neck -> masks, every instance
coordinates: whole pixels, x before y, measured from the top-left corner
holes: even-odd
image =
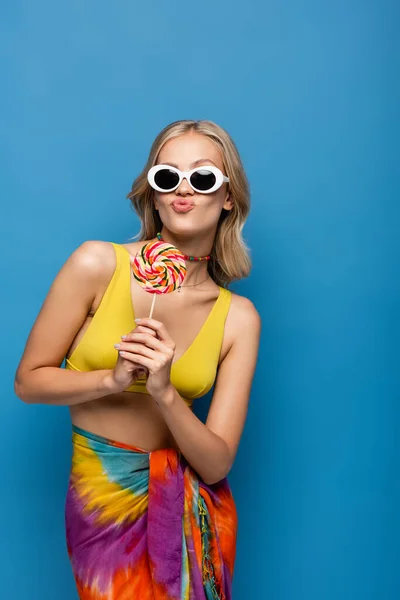
[[[184,254],[190,256],[205,256],[211,253],[212,242],[209,235],[203,239],[197,236],[196,239],[175,235],[163,227],[160,231],[162,237],[165,242],[169,243],[179,249]],[[186,274],[182,288],[189,284],[192,286],[195,284],[199,283],[206,278],[208,271],[208,260],[196,261],[186,260]],[[208,280],[203,283],[206,284]]]

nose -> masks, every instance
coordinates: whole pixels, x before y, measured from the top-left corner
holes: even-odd
[[[187,180],[185,176],[181,182],[177,189],[175,191],[176,194],[182,196],[193,195],[194,191]]]

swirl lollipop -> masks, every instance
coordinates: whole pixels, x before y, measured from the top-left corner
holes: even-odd
[[[148,292],[154,295],[151,307],[149,318],[152,317],[156,296],[158,294],[170,293],[180,287],[186,275],[186,266],[184,255],[174,246],[169,243],[158,241],[150,242],[142,247],[141,251],[136,255],[132,262],[132,269],[135,280]]]

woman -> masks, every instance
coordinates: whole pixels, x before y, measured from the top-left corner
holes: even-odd
[[[250,274],[250,258],[240,234],[249,210],[249,189],[241,161],[231,137],[213,122],[183,120],[168,125],[154,140],[146,166],[134,182],[129,197],[142,225],[138,241],[125,244],[86,240],[69,257],[54,280],[30,334],[15,377],[15,393],[25,402],[69,406],[72,422],[73,455],[65,510],[67,549],[81,600],[115,600],[230,599],[236,547],[237,513],[227,477],[235,458],[245,421],[259,345],[260,317],[251,301],[228,290],[227,285]],[[187,271],[181,290],[157,296],[152,318],[148,318],[152,297],[134,279],[130,263],[145,243],[158,239],[176,246],[185,256]],[[192,403],[215,387],[205,425],[192,411]],[[66,357],[66,369],[59,368]]]

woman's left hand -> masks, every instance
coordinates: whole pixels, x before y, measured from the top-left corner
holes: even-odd
[[[137,327],[120,342],[120,351],[127,353],[121,355],[125,358],[141,365],[148,371],[146,386],[149,393],[154,397],[162,397],[167,391],[171,384],[170,379],[170,375],[172,363],[175,353],[175,344],[169,335],[163,323],[151,318],[142,318],[137,321]],[[154,330],[156,336],[149,333],[148,329]]]

